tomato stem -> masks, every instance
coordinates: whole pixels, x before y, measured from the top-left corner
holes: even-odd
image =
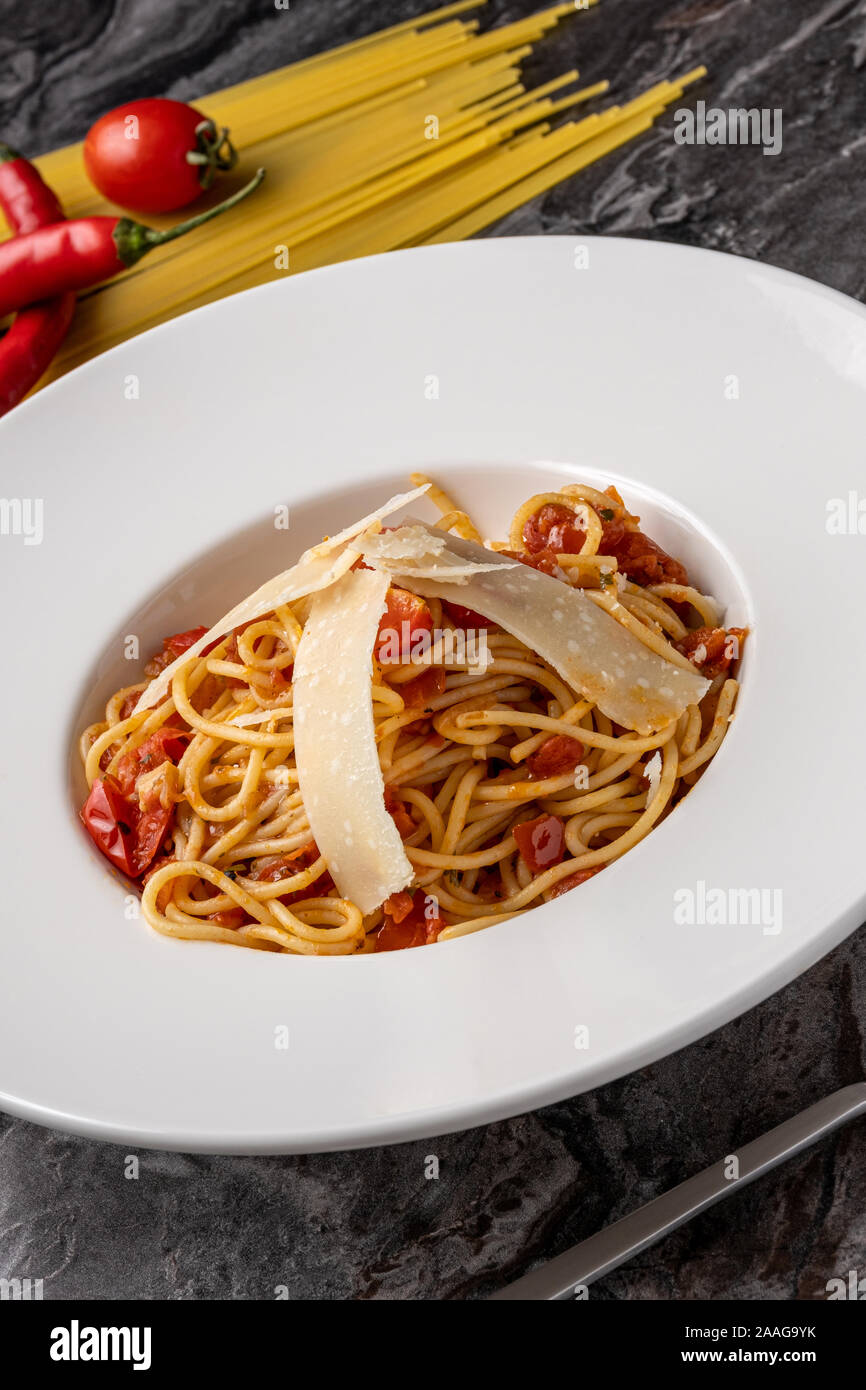
[[[200,186],[204,189],[211,187],[216,171],[228,171],[237,164],[238,154],[231,142],[228,129],[224,127],[219,131],[211,118],[205,118],[195,128],[196,148],[187,152],[186,159],[188,163],[203,166],[199,178]]]
[[[150,250],[185,234],[224,212],[244,199],[258,187],[264,178],[265,170],[260,168],[252,180],[237,192],[214,207],[165,230],[157,230],[128,218],[120,218],[112,234],[118,257],[125,266],[130,267]]]

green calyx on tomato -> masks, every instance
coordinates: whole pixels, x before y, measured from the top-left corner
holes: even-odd
[[[238,154],[231,142],[228,129],[224,127],[219,131],[211,118],[204,118],[195,129],[196,143],[195,149],[187,151],[185,158],[188,163],[199,167],[198,179],[201,189],[205,190],[210,187],[217,171],[230,171],[238,161]]]

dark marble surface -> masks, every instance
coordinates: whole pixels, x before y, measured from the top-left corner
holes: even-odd
[[[294,1298],[458,1298],[477,1295],[597,1229],[825,1094],[866,1075],[866,939],[861,932],[775,997],[710,1037],[659,1064],[588,1095],[521,1118],[432,1141],[360,1153],[265,1159],[141,1153],[138,1182],[124,1177],[125,1152],[0,1117],[0,1276],[43,1277],[46,1298],[272,1298],[279,1284]],[[783,108],[784,149],[775,159],[751,147],[689,149],[687,159],[658,131],[506,219],[494,233],[628,233],[724,249],[790,268],[860,297],[866,297],[863,215],[866,210],[866,6],[853,0],[604,0],[599,7],[549,36],[528,71],[540,81],[577,63],[588,81],[609,75],[624,94],[704,61],[712,75],[695,94],[714,104]],[[141,93],[192,97],[425,10],[424,0],[294,0],[288,12],[262,0],[67,0],[62,6],[0,0],[0,135],[31,154],[79,137],[101,111]],[[823,1299],[828,1278],[866,1267],[866,1151],[863,1132],[854,1126],[712,1211],[592,1288],[599,1299]],[[491,0],[484,22],[516,18],[539,7],[532,0]],[[440,1179],[425,1180],[424,1158],[439,1157]]]

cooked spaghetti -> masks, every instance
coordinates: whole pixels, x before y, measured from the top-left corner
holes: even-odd
[[[164,935],[301,954],[334,955],[398,949],[444,941],[499,923],[583,884],[620,858],[673,810],[717,752],[733,715],[743,629],[724,629],[715,601],[691,585],[684,566],[645,535],[616,490],[569,483],[529,499],[517,510],[506,542],[483,544],[473,520],[428,478],[412,476],[442,513],[437,526],[411,521],[384,529],[382,519],[406,497],[314,549],[209,630],[200,628],[168,637],[137,683],[118,690],[80,740],[89,793],[81,818],[95,844],[139,890],[147,923]]]

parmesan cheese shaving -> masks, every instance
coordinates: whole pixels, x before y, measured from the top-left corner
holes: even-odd
[[[296,565],[267,581],[217,622],[185,652],[166,667],[145,689],[137,702],[134,713],[150,708],[159,703],[167,692],[178,669],[197,658],[203,650],[218,638],[228,636],[232,629],[257,618],[283,604],[293,602],[327,587],[348,570],[356,559],[356,552],[347,548],[348,542],[379,524],[385,517],[399,510],[425,493],[429,484],[405,493],[396,495],[380,508],[333,537],[328,538],[305,552]]]
[[[436,534],[422,523],[413,522],[389,532],[362,537],[357,547],[365,562],[390,574],[410,574],[418,578],[426,578],[464,584],[473,575],[516,565],[512,560],[469,561],[447,548],[445,533]]]
[[[393,818],[385,808],[384,785],[375,738],[371,686],[373,649],[390,581],[388,575],[372,570],[352,571],[315,596],[297,651],[293,675],[295,755],[301,794],[313,837],[342,896],[354,902],[365,915],[411,882],[414,873]]]
[[[493,620],[548,661],[565,681],[620,725],[645,736],[665,728],[690,705],[697,704],[709,688],[709,681],[662,658],[579,590],[523,564],[500,561],[488,572],[477,572],[459,586],[401,572],[400,583],[426,597],[436,597],[459,602]],[[497,559],[495,553],[462,538],[449,536],[449,549],[466,561],[481,563]]]
[[[352,540],[357,536],[369,530],[377,530],[377,524],[390,515],[426,494],[432,485],[426,483],[407,492],[394,495],[382,506],[334,536],[327,538],[313,547],[301,557],[325,555]]]
[[[407,524],[390,531],[382,531],[365,538],[363,546],[365,557],[369,555],[371,559],[425,560],[444,551],[446,544],[446,534],[433,535],[420,524]]]

